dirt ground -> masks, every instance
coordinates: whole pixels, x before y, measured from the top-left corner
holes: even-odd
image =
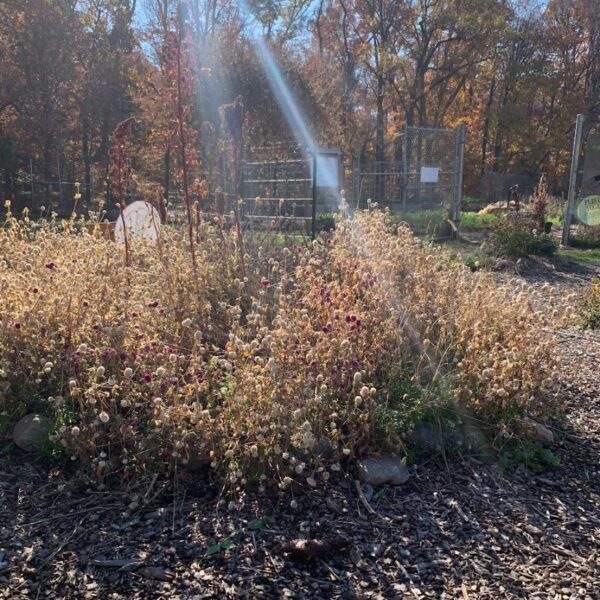
[[[231,511],[203,481],[157,496],[148,506],[129,512],[130,496],[81,490],[16,451],[0,458],[0,598],[108,598],[116,599],[181,598],[441,598],[480,599],[517,598],[600,599],[600,333],[570,330],[559,333],[559,348],[563,358],[565,421],[555,425],[552,451],[560,460],[560,466],[535,472],[521,466],[504,473],[496,464],[485,464],[470,457],[433,457],[414,466],[409,483],[397,488],[364,489],[365,501],[361,500],[353,481],[342,479],[323,492],[297,497],[298,507],[271,499],[247,500],[239,510]],[[537,290],[542,304],[547,294],[559,299],[582,288],[598,269],[589,265],[574,273],[567,269],[524,268],[522,275]],[[342,535],[349,544],[305,565],[285,556],[282,547],[295,538],[330,539]]]

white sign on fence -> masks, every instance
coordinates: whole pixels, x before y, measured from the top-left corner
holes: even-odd
[[[339,189],[340,185],[339,178],[339,155],[330,155],[319,153],[317,155],[316,183],[317,187],[332,188]]]
[[[421,183],[438,183],[439,179],[439,167],[421,167]]]

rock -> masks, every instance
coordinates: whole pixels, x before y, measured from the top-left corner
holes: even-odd
[[[542,424],[538,422],[528,419],[525,423],[525,431],[528,436],[533,440],[541,442],[550,444],[554,443],[554,434],[549,428]]]
[[[16,445],[24,451],[31,452],[38,448],[40,444],[47,440],[50,427],[50,423],[48,419],[38,414],[28,414],[21,418],[16,424],[13,431],[13,440]]]
[[[446,445],[447,441],[443,432],[440,427],[429,423],[423,422],[416,425],[413,430],[408,436],[409,441],[419,447],[429,451],[442,451]]]
[[[554,443],[554,435],[552,431],[548,428],[542,424],[535,422],[533,430],[534,438],[539,441],[547,443]]]
[[[377,458],[372,457],[364,459],[358,463],[359,474],[362,481],[374,485],[382,485],[386,483],[394,485],[399,485],[405,483],[409,478],[409,473],[406,464],[406,457],[401,459],[395,456],[386,456]]]

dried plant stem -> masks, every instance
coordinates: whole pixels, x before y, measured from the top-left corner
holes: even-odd
[[[179,21],[179,33],[176,51],[177,63],[177,113],[180,154],[186,211],[190,249],[194,274],[197,270],[193,230],[193,221],[189,189],[189,179],[186,146],[185,123],[181,83],[182,85],[182,70],[181,57],[182,45],[181,41],[182,31],[181,24]]]
[[[124,246],[125,252],[125,262],[128,267],[130,263],[129,258],[129,247],[126,223],[124,217],[124,204],[123,197],[124,193],[123,186],[123,149],[122,144],[120,141],[117,148],[116,167],[117,172],[116,183],[116,194],[118,199],[119,217],[121,218],[123,227]]]

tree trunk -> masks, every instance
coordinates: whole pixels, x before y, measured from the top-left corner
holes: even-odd
[[[484,120],[481,151],[481,166],[480,171],[481,175],[484,175],[486,171],[487,155],[487,150],[489,142],[490,130],[490,120],[496,85],[495,75],[492,80],[486,106],[486,115]]]
[[[82,156],[84,164],[84,187],[85,211],[89,210],[91,202],[91,157],[89,139],[89,124],[86,118],[84,119],[82,125]]]
[[[374,201],[381,202],[385,202],[385,181],[382,172],[384,166],[385,156],[385,122],[384,99],[384,79],[382,75],[377,75],[377,94],[376,130],[375,153],[375,159],[377,164],[376,187],[376,193],[377,197]]]
[[[163,189],[163,194],[160,200],[160,210],[161,222],[165,223],[167,219],[167,211],[166,204],[168,200],[170,188],[170,179],[171,161],[170,148],[167,148],[164,155],[164,160]]]

